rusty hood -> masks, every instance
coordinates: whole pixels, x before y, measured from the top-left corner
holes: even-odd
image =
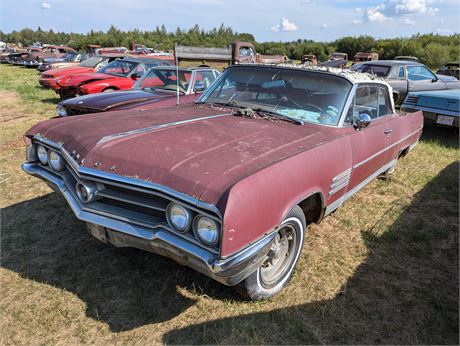
[[[58,68],[54,68],[47,71],[42,74],[47,75],[48,75],[52,77],[58,77],[66,75],[77,74],[86,73],[90,73],[94,72],[94,68],[89,67],[77,66],[68,66],[70,67]]]
[[[26,135],[30,137],[37,134],[62,145],[75,159],[79,165],[96,170],[156,183],[163,185],[206,202],[218,205],[229,189],[238,181],[260,170],[295,154],[332,139],[338,134],[335,129],[314,125],[297,125],[289,122],[275,121],[259,118],[245,118],[231,114],[228,109],[222,108],[214,109],[207,106],[186,105],[179,107],[171,107],[158,110],[154,112],[135,110],[120,112],[109,112],[81,117],[58,118],[41,122],[30,129]]]

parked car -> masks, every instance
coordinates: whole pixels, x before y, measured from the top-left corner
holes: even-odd
[[[352,65],[362,62],[369,61],[375,61],[379,59],[379,57],[378,53],[372,52],[357,52],[353,58]]]
[[[458,61],[456,62],[450,62],[440,67],[436,73],[439,74],[455,77],[456,79],[460,79],[460,62]]]
[[[440,75],[436,75],[426,66],[420,63],[412,61],[394,60],[381,60],[377,61],[365,62],[352,66],[351,70],[374,74],[385,79],[393,87],[393,96],[396,104],[401,105],[409,91],[445,90],[446,89],[456,89],[460,88],[460,82],[452,77]]]
[[[109,93],[102,93],[86,95],[61,101],[58,105],[56,109],[58,116],[67,116],[92,113],[104,112],[114,110],[123,110],[135,108],[150,109],[172,106],[176,104],[177,89],[179,89],[180,104],[191,103],[196,100],[201,93],[209,87],[220,74],[218,70],[207,68],[191,68],[187,69],[181,68],[177,70],[175,66],[162,66],[150,69],[141,79],[139,79],[131,90],[123,91],[116,91]],[[177,84],[177,72],[179,72],[179,81]]]
[[[90,57],[90,55],[86,53],[73,52],[71,53],[67,53],[65,57],[61,58],[48,58],[44,59],[42,64],[38,68],[39,71],[42,72],[57,68],[58,69],[60,68],[76,66],[82,62]]]
[[[312,54],[306,54],[302,56],[301,63],[304,65],[317,65],[318,63],[316,55]]]
[[[63,46],[50,45],[43,47],[39,52],[29,52],[27,56],[23,58],[20,64],[27,67],[37,67],[43,63],[44,58],[57,58],[64,57],[67,53],[71,52],[75,52],[75,50],[69,47]]]
[[[261,65],[235,65],[228,68],[201,97],[196,104],[165,108],[151,112],[131,111],[52,119],[37,124],[26,133],[27,162],[22,165],[26,172],[41,179],[61,192],[78,218],[88,223],[89,232],[105,243],[138,248],[167,256],[227,285],[239,285],[239,289],[252,299],[267,298],[280,291],[290,278],[301,251],[308,223],[319,222],[376,177],[394,170],[397,159],[415,147],[421,134],[423,123],[422,112],[396,114],[391,97],[391,87],[384,81],[369,75],[334,69],[316,69],[312,67]]]
[[[417,92],[410,92],[402,105],[402,109],[406,111],[412,112],[421,110],[426,121],[438,124],[439,125],[459,128],[460,112],[460,107],[459,103],[460,99],[460,89],[456,89],[452,90],[431,91]]]
[[[348,62],[348,56],[346,53],[334,52],[331,56],[329,60],[319,63],[319,66],[327,67],[344,68],[347,66]]]
[[[348,62],[348,55],[347,53],[335,52],[331,54],[330,60],[347,60]]]
[[[104,92],[109,92],[117,90],[127,90],[132,88],[136,80],[140,79],[145,72],[150,68],[157,66],[169,66],[168,62],[163,60],[144,58],[140,59],[128,58],[118,59],[101,68],[97,72],[67,76],[59,79],[57,83],[59,87],[58,91],[61,99],[65,99],[90,94]]]
[[[121,58],[125,56],[124,54],[110,54],[101,56],[99,55],[91,57],[82,62],[76,66],[67,67],[63,68],[57,68],[46,71],[42,73],[39,79],[39,84],[46,88],[52,88],[57,92],[60,87],[58,83],[57,83],[59,79],[74,75],[96,72],[98,69],[103,67],[115,60]]]
[[[414,61],[418,62],[420,60],[417,57],[413,56],[397,56],[392,60],[405,60]]]

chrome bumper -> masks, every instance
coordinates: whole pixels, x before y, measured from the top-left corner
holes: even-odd
[[[180,264],[185,265],[226,285],[233,286],[240,282],[260,267],[268,251],[275,236],[273,232],[244,249],[233,255],[222,259],[218,255],[204,249],[160,227],[153,229],[84,211],[65,185],[63,179],[33,163],[25,163],[21,166],[25,172],[43,180],[53,189],[60,192],[67,201],[77,218],[88,223],[88,232],[100,240],[118,247],[133,247],[171,258]]]

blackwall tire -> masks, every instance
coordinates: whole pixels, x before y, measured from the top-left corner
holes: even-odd
[[[272,247],[263,264],[243,281],[235,287],[239,293],[251,300],[261,300],[269,298],[278,293],[287,285],[293,274],[294,268],[299,258],[301,252],[306,231],[306,223],[305,216],[301,208],[296,206],[288,213],[277,231],[277,237],[272,245]]]

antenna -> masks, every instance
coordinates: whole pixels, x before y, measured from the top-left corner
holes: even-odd
[[[179,84],[179,68],[178,63],[177,48],[176,50],[177,42],[175,45],[174,55],[175,54],[176,73],[176,106],[178,106],[180,105],[180,101]]]

